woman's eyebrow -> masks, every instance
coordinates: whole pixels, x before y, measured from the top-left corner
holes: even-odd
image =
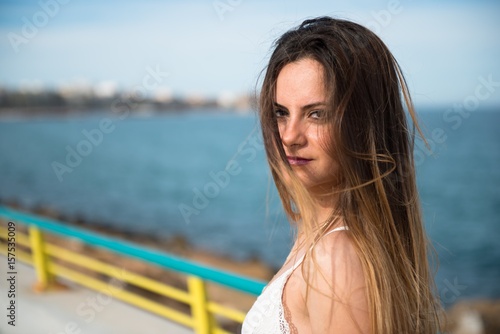
[[[286,107],[281,105],[276,102],[273,102],[274,107],[278,107],[277,108],[288,110],[287,109]]]
[[[306,105],[301,108],[303,110],[307,110],[317,107],[322,106],[326,106],[326,103],[324,102],[313,102],[315,103],[311,103]]]
[[[322,106],[324,106],[328,105],[324,102],[313,102],[301,107],[302,110],[308,110],[317,107]],[[274,102],[273,103],[275,107],[287,110],[289,109],[284,106],[279,104],[280,103]]]

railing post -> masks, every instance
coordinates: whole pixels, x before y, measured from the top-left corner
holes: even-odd
[[[38,281],[35,285],[34,289],[37,291],[43,291],[49,288],[54,279],[48,270],[48,263],[49,259],[45,253],[43,235],[40,229],[33,225],[29,225],[29,234],[31,246],[33,260],[33,264],[35,269]]]
[[[211,334],[211,325],[210,320],[211,318],[207,308],[207,295],[206,291],[205,282],[200,278],[196,276],[188,276],[188,289],[192,298],[191,305],[192,313],[194,320],[195,325],[194,329],[196,334]]]

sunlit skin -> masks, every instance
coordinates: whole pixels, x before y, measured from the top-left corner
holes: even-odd
[[[339,174],[338,163],[324,150],[324,143],[329,141],[327,126],[324,121],[327,96],[325,91],[322,65],[318,62],[309,58],[305,58],[285,65],[278,75],[276,88],[275,111],[282,143],[290,165],[295,173],[312,195],[318,199],[318,205],[322,207],[318,212],[318,220],[325,220],[328,216],[332,209],[332,201],[324,198],[325,193],[331,194]]]

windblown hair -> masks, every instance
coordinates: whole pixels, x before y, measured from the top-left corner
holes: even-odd
[[[286,213],[292,223],[300,224],[305,232],[307,245],[313,247],[323,235],[340,221],[349,228],[348,235],[356,250],[361,261],[365,278],[372,332],[381,334],[398,333],[437,333],[440,321],[440,307],[435,296],[433,277],[429,264],[430,247],[424,229],[416,183],[413,150],[416,129],[421,133],[407,86],[399,65],[384,43],[371,31],[356,23],[327,17],[305,20],[301,25],[287,32],[276,41],[265,75],[259,99],[259,113],[268,162]],[[312,59],[322,64],[328,105],[326,116],[329,138],[323,147],[338,163],[340,175],[338,184],[331,189],[331,198],[339,204],[326,222],[314,221],[314,200],[291,170],[286,158],[275,114],[276,84],[279,73],[285,65],[307,58]],[[410,125],[407,114],[412,118]]]

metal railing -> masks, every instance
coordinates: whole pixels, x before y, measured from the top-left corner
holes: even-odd
[[[208,281],[252,295],[259,295],[266,283],[207,266],[161,252],[145,248],[134,244],[65,225],[57,221],[14,210],[0,205],[0,219],[6,220],[6,227],[0,227],[0,240],[7,243],[9,232],[9,222],[26,225],[28,229],[28,234],[15,233],[15,242],[31,251],[16,249],[16,258],[34,266],[37,277],[36,289],[43,291],[56,283],[55,278],[61,277],[98,291],[109,291],[109,284],[82,272],[57,263],[52,259],[58,259],[71,264],[141,288],[186,304],[190,307],[190,314],[186,313],[123,289],[113,289],[112,296],[191,328],[198,334],[217,334],[230,333],[220,327],[214,316],[217,315],[242,323],[245,315],[242,311],[208,300],[206,285]],[[165,269],[183,274],[187,279],[187,291],[163,283],[56,245],[45,241],[46,232],[64,238],[74,238],[89,246],[104,249],[122,256],[146,262]],[[0,252],[7,255],[7,249],[3,246]]]

